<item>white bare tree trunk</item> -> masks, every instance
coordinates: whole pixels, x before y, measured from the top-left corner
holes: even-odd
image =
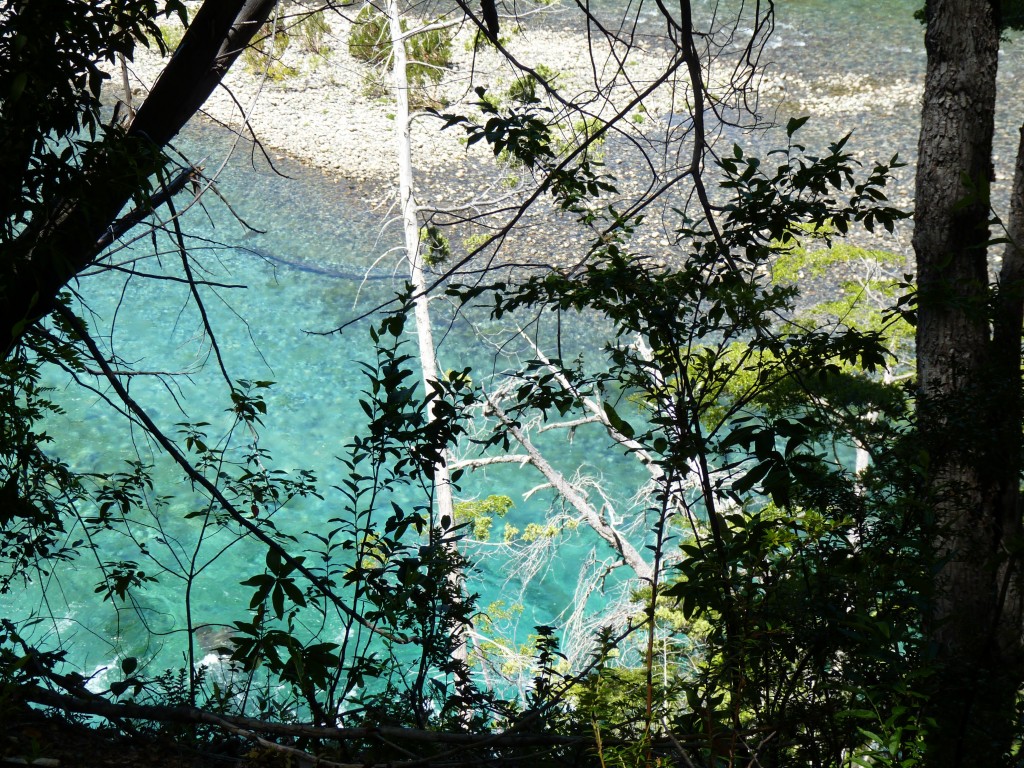
[[[389,0],[387,8],[393,56],[393,84],[395,100],[395,131],[397,142],[396,150],[398,162],[399,196],[406,253],[414,296],[414,312],[420,362],[425,391],[429,393],[435,389],[438,381],[437,364],[419,234],[418,208],[414,196],[407,59],[398,0]],[[434,473],[437,518],[454,522],[454,506],[449,472],[446,461],[435,464]],[[467,656],[465,633],[456,639],[455,657],[465,662]],[[434,416],[432,407],[427,417],[432,420]]]

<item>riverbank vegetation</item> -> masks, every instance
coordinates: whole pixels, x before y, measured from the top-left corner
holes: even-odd
[[[589,97],[561,92],[558,72],[518,64],[514,90],[467,89],[467,102],[429,105],[439,125],[519,175],[514,186],[461,207],[431,205],[417,182],[409,94],[443,78],[454,24],[470,25],[506,55],[499,29],[519,22],[505,6],[317,8],[259,0],[205,3],[191,16],[180,2],[43,3],[11,2],[0,20],[1,176],[0,327],[6,346],[0,373],[0,582],[8,612],[0,626],[0,705],[11,723],[38,706],[79,722],[106,722],[132,736],[157,736],[248,764],[439,766],[522,763],[653,766],[1013,765],[1021,751],[1020,404],[1024,159],[1004,226],[989,199],[997,56],[1005,25],[982,0],[930,2],[926,10],[928,62],[915,229],[919,284],[886,254],[846,242],[858,232],[882,238],[908,216],[886,197],[898,155],[858,163],[846,136],[821,147],[804,146],[805,117],[786,118],[778,147],[760,155],[719,139],[728,128],[762,124],[752,105],[773,9],[745,7],[723,27],[725,8],[685,4],[660,18],[666,61],[653,82],[627,78],[634,41],[585,12],[596,89]],[[404,275],[397,298],[323,335],[369,335],[371,353],[339,374],[360,379],[359,426],[334,449],[340,478],[327,489],[308,468],[278,469],[266,438],[273,382],[235,376],[207,305],[232,285],[205,267],[178,215],[210,188],[203,169],[170,157],[169,144],[239,55],[269,71],[288,44],[288,14],[310,21],[309,44],[319,50],[322,13],[350,13],[356,49],[393,109],[391,124]],[[205,396],[224,402],[222,422],[156,413],[144,400],[149,378],[175,394],[187,385],[171,370],[138,370],[100,320],[81,278],[98,270],[185,291],[221,382]],[[527,609],[510,599],[481,604],[476,563],[486,556],[526,584],[581,541],[587,548],[558,624],[538,624],[526,638],[512,630]],[[72,464],[53,425],[63,411],[49,371],[112,408],[133,452],[117,472]],[[130,59],[141,42],[164,46],[160,22],[173,13],[188,23],[175,55],[143,104],[102,111],[100,62]],[[566,258],[508,269],[523,216],[542,204],[546,217],[584,244]],[[446,305],[448,324],[487,325],[492,368],[438,364],[437,309]],[[102,667],[82,664],[74,629],[101,614],[111,635],[139,627],[143,638]],[[553,502],[526,526],[497,528],[516,503],[486,470],[505,466]],[[618,139],[648,159],[648,186],[625,189],[604,164]],[[665,85],[681,95],[671,121],[635,121],[646,95]],[[848,279],[823,301],[804,289],[815,271],[842,262]],[[625,472],[602,475],[572,450],[586,436],[588,450]],[[651,252],[640,237],[657,220],[673,258]],[[158,586],[174,591],[174,622],[151,605]],[[13,595],[38,588],[43,608],[20,609]],[[172,670],[149,644],[158,638],[181,662]],[[123,249],[141,231],[153,254]],[[982,41],[969,59],[962,36]],[[565,329],[583,322],[584,343]]]

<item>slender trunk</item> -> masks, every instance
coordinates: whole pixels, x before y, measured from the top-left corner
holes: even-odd
[[[1014,332],[1013,375],[1000,379],[996,343],[991,334],[988,280],[989,210],[988,190],[993,174],[991,163],[999,37],[998,23],[990,0],[929,0],[927,7],[927,65],[917,177],[914,246],[917,258],[919,311],[917,332],[918,422],[927,460],[924,510],[932,529],[936,576],[927,631],[937,667],[929,715],[935,720],[928,737],[928,764],[934,766],[993,766],[1001,763],[1012,738],[1015,693],[1021,680],[1019,610],[1008,610],[1007,596],[1018,594],[1007,558],[1018,530],[1019,449],[1004,453],[1004,445],[1019,443],[1020,327]]]
[[[402,216],[404,240],[414,298],[414,307],[419,355],[425,391],[428,394],[436,390],[438,382],[438,369],[432,330],[426,280],[420,243],[418,213],[414,192],[411,146],[411,127],[406,53],[400,13],[397,0],[389,0],[387,10],[389,20],[393,60],[393,81],[395,100],[395,121],[399,182],[399,202]],[[437,519],[454,522],[454,506],[449,471],[445,459],[434,466],[434,481]],[[462,630],[454,640],[454,656],[457,661],[465,662],[467,658],[466,632]],[[452,587],[462,592],[461,575],[452,575]],[[454,545],[450,545],[450,554],[455,557]],[[434,419],[432,407],[427,418]]]
[[[397,2],[390,0],[388,11],[390,19],[394,61],[394,86],[396,102],[395,118],[399,172],[399,201],[402,214],[403,231],[411,283],[415,293],[414,302],[418,347],[424,384],[427,393],[435,389],[438,382],[436,355],[431,326],[428,294],[419,235],[418,208],[414,197],[411,149],[411,125],[408,98],[407,60],[403,41]],[[446,464],[438,464],[435,468],[437,507],[439,515],[453,516],[453,503],[449,476]]]
[[[128,111],[128,119],[130,120],[134,112],[132,101],[132,93],[129,79],[127,63],[123,54],[118,54],[117,61],[121,76],[123,95],[123,102]]]

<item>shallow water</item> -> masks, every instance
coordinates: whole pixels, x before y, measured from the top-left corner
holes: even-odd
[[[334,488],[345,476],[338,459],[365,419],[357,403],[368,383],[358,363],[373,359],[367,321],[357,322],[340,334],[322,335],[393,299],[405,282],[396,257],[381,257],[394,242],[394,232],[380,230],[380,215],[315,171],[282,158],[277,174],[238,151],[217,180],[234,213],[210,194],[183,221],[200,278],[216,284],[201,289],[223,362],[233,379],[272,380],[259,446],[273,456],[264,460],[269,470],[314,470],[324,499],[295,499],[273,519],[280,530],[300,537],[305,530],[323,531],[328,518],[340,515],[344,501]],[[126,655],[139,657],[147,674],[183,665],[185,644],[184,573],[193,557],[199,572],[192,592],[193,624],[222,624],[246,618],[250,591],[237,582],[262,570],[263,553],[232,526],[200,537],[200,520],[185,515],[203,510],[201,497],[190,493],[180,470],[161,457],[141,430],[126,430],[124,419],[93,393],[74,386],[58,371],[47,372],[67,415],[48,424],[63,458],[81,472],[122,472],[128,460],[155,464],[151,504],[160,495],[168,495],[152,517],[142,515],[131,538],[120,531],[97,534],[98,556],[106,561],[133,560],[160,581],[137,590],[131,603],[118,608],[93,593],[98,577],[91,554],[62,566],[47,580],[45,595],[34,585],[5,606],[13,617],[44,616],[55,620],[38,624],[33,631],[70,650],[70,660],[89,673],[97,670],[96,687],[109,680],[104,669]],[[81,276],[74,289],[86,304],[93,336],[107,341],[118,356],[136,369],[171,373],[161,379],[141,376],[130,379],[130,392],[166,434],[176,436],[180,422],[207,422],[212,445],[230,426],[228,393],[186,286],[114,271]],[[442,369],[475,366],[474,380],[500,376],[515,343],[500,352],[471,333],[468,318],[450,316],[444,301],[436,308]],[[535,580],[521,623],[523,635],[539,623],[553,623],[572,597],[579,560],[593,544],[569,541],[560,550],[560,562]],[[501,492],[516,500],[516,508],[494,527],[498,538],[505,521],[520,527],[542,521],[553,496],[544,490],[522,500],[539,479],[503,466],[479,473],[462,485],[462,498]],[[147,273],[176,274],[178,257],[171,238],[160,235],[155,259],[150,239],[115,254],[111,260]],[[492,558],[469,582],[483,606],[503,597],[509,605],[520,599],[521,583]],[[616,461],[583,434],[571,445],[558,447],[566,468],[587,463],[623,478]],[[215,128],[198,128],[182,139],[183,149],[208,154],[207,169],[222,163],[230,137]],[[582,325],[563,317],[562,341],[578,349],[577,335],[596,331],[593,319]],[[423,502],[411,492],[394,498],[405,506]],[[249,438],[239,429],[229,439],[240,448]],[[467,545],[482,555],[494,547]],[[337,640],[337,630],[328,630],[326,640]],[[242,227],[236,215],[260,231]]]
[[[342,478],[338,457],[362,421],[357,403],[366,383],[357,363],[371,357],[367,321],[357,322],[339,335],[320,336],[391,300],[404,283],[403,267],[385,251],[396,243],[398,228],[382,228],[383,213],[318,172],[281,158],[276,175],[261,159],[252,164],[244,145],[226,165],[217,183],[239,216],[261,232],[244,228],[221,202],[207,195],[206,210],[193,209],[184,221],[192,249],[210,269],[202,276],[225,286],[203,290],[225,363],[233,379],[274,380],[260,445],[273,455],[272,467],[288,470],[307,468],[316,471],[325,500],[307,499],[288,504],[275,521],[287,531],[315,530],[342,505],[333,487]],[[4,607],[9,614],[53,616],[56,630],[40,623],[35,629],[71,649],[73,661],[88,672],[123,656],[140,656],[151,672],[182,665],[184,615],[177,559],[188,560],[195,547],[198,522],[184,517],[197,503],[184,486],[179,470],[159,463],[155,494],[175,494],[152,527],[139,536],[168,570],[138,595],[138,603],[113,614],[110,602],[98,606],[88,557],[53,574],[46,597],[32,589]],[[75,287],[89,307],[94,335],[111,338],[116,353],[139,369],[186,372],[169,387],[153,378],[133,378],[130,390],[162,428],[173,434],[179,421],[210,421],[212,434],[226,429],[229,401],[193,304],[183,286],[109,273],[82,277]],[[778,69],[808,78],[849,71],[872,73],[881,82],[894,77],[920,77],[920,26],[910,18],[915,1],[778,2],[778,21],[768,52]],[[122,419],[93,395],[50,373],[68,414],[51,425],[63,457],[81,472],[115,471],[137,456],[150,462],[156,454],[142,433],[125,431]],[[195,621],[219,623],[245,618],[249,591],[236,583],[262,566],[258,549],[228,530],[204,541],[199,562],[213,558],[196,581]],[[591,543],[579,537],[560,547],[558,557],[530,588],[516,638],[521,641],[536,623],[550,623],[570,600]],[[476,367],[475,379],[492,375],[500,382],[507,355],[524,353],[513,346],[497,349],[471,333],[468,318],[446,316],[443,303],[437,302],[441,368]],[[542,520],[553,499],[548,490],[523,498],[540,481],[533,475],[506,466],[479,473],[463,485],[466,498],[502,492],[517,502],[507,521],[519,527]],[[913,155],[914,120],[889,115],[851,125],[825,121],[807,125],[809,142],[833,138],[835,129],[855,128],[864,146]],[[634,465],[580,431],[574,444],[557,448],[566,468],[585,462],[626,497],[640,480]],[[496,599],[519,600],[521,584],[506,577],[507,563],[492,554],[470,579],[484,606]],[[207,156],[208,171],[226,159],[230,139],[216,128],[193,128],[181,143],[191,155]],[[560,331],[566,347],[593,351],[601,335],[593,320],[566,319]],[[103,559],[138,558],[138,544],[112,533],[103,540]],[[160,240],[162,267],[151,258],[140,267],[174,272],[173,242]],[[492,550],[473,545],[470,553],[481,555]],[[1006,60],[1015,62],[1020,53],[1012,49]]]

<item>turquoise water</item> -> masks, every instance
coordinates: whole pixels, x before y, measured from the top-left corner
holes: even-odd
[[[199,276],[226,286],[202,289],[227,367],[233,379],[273,380],[260,445],[272,454],[271,469],[316,471],[323,499],[296,499],[274,519],[282,530],[299,535],[340,512],[341,497],[331,488],[343,478],[337,458],[360,428],[361,412],[356,404],[366,383],[357,363],[371,357],[367,322],[355,323],[338,336],[310,333],[336,328],[390,300],[404,283],[404,267],[386,256],[365,280],[360,279],[397,240],[398,230],[380,230],[381,212],[317,172],[281,159],[277,176],[261,161],[252,169],[242,146],[218,182],[235,211],[263,233],[245,229],[214,196],[185,218],[191,249],[210,271]],[[93,593],[96,577],[91,554],[55,572],[45,594],[27,591],[7,613],[53,617],[55,623],[39,623],[34,631],[69,649],[71,660],[89,674],[124,656],[139,656],[151,672],[183,665],[183,581],[175,576],[196,552],[200,523],[184,515],[198,509],[178,470],[158,462],[154,493],[174,496],[132,539],[116,532],[102,537],[103,559],[138,559],[141,542],[156,562],[142,564],[161,581],[137,592],[136,602],[116,610]],[[81,277],[75,287],[88,304],[93,334],[110,340],[115,353],[138,369],[186,372],[171,379],[133,378],[130,391],[163,429],[173,434],[179,421],[210,422],[210,435],[222,434],[229,424],[227,394],[188,292],[182,285],[108,273]],[[827,2],[780,3],[777,30],[769,46],[781,69],[811,75],[851,68],[912,77],[920,73],[919,26],[904,19],[915,3]],[[481,563],[468,582],[483,607],[494,600],[526,603],[524,613],[510,630],[520,642],[536,623],[559,623],[594,543],[583,535],[559,539],[558,555],[524,592],[520,578],[510,577],[506,556],[493,546],[469,544],[466,549]],[[63,457],[82,472],[118,471],[126,460],[159,461],[142,431],[126,432],[123,419],[94,395],[51,373],[69,414],[51,427]],[[261,550],[229,528],[203,539],[196,562],[202,567],[193,596],[195,623],[221,624],[246,617],[250,591],[237,583],[262,567]],[[526,353],[513,344],[498,348],[475,337],[466,318],[449,316],[443,302],[435,302],[442,369],[474,365],[477,382],[491,375],[499,383],[510,358]],[[606,480],[622,510],[642,478],[631,461],[608,449],[599,434],[579,430],[572,444],[559,443],[555,453],[566,471],[581,464]],[[543,520],[554,500],[548,489],[523,498],[541,479],[508,465],[477,473],[463,485],[463,497],[507,493],[517,504],[506,520],[519,528]],[[216,168],[227,152],[227,137],[213,129],[195,129],[185,138],[194,155],[209,155],[206,168]],[[560,329],[566,349],[594,351],[603,330],[592,317],[578,323],[569,317]],[[896,139],[905,153],[906,126],[881,120],[858,127],[870,137]],[[161,257],[139,263],[139,270],[174,273],[177,256],[169,239],[158,240]],[[152,251],[146,241],[137,250],[114,258]],[[830,137],[835,125],[812,129]],[[239,432],[232,444],[243,445],[247,436]],[[496,340],[510,332],[495,328]]]
[[[392,233],[379,231],[379,215],[316,172],[282,159],[277,176],[262,164],[253,170],[243,150],[227,166],[218,183],[236,213],[264,233],[245,229],[223,204],[208,194],[204,208],[191,210],[182,221],[192,253],[203,266],[196,276],[219,285],[201,288],[224,362],[233,379],[272,380],[259,446],[270,453],[268,470],[314,470],[324,499],[295,499],[273,518],[280,531],[301,537],[305,530],[322,531],[327,519],[342,514],[343,500],[334,488],[345,476],[337,458],[362,425],[363,414],[356,404],[367,384],[358,363],[372,357],[367,321],[356,323],[339,335],[319,335],[391,300],[404,283],[402,266],[390,257],[371,267],[394,242]],[[67,414],[48,425],[63,458],[80,472],[123,472],[127,460],[154,463],[155,487],[149,497],[169,496],[153,515],[139,514],[130,536],[125,530],[97,534],[98,556],[107,561],[132,560],[160,581],[135,591],[128,605],[100,600],[93,590],[99,577],[91,553],[58,568],[45,584],[45,594],[35,585],[7,607],[15,617],[42,616],[55,621],[36,624],[34,632],[69,650],[69,659],[103,687],[109,666],[125,656],[139,657],[147,674],[183,666],[185,643],[184,575],[193,557],[198,575],[192,592],[193,624],[223,625],[246,617],[251,589],[237,583],[262,570],[263,550],[239,534],[235,525],[203,534],[200,522],[185,515],[203,510],[201,496],[190,493],[180,470],[161,458],[141,429],[127,430],[124,420],[95,393],[72,385],[58,370],[47,373]],[[218,446],[230,424],[228,393],[186,286],[117,272],[84,275],[74,287],[85,303],[92,333],[137,370],[169,372],[170,376],[132,378],[129,391],[165,433],[175,436],[178,422],[209,422],[208,435]],[[527,593],[495,546],[467,543],[468,554],[483,563],[468,581],[483,607],[498,599],[527,606],[510,630],[519,641],[538,623],[559,623],[558,614],[571,604],[581,561],[594,545],[585,536],[560,539],[558,560],[534,579]],[[475,366],[475,381],[500,380],[510,356],[526,352],[513,342],[500,351],[471,333],[467,318],[453,317],[445,302],[435,303],[442,369]],[[497,539],[506,521],[520,528],[543,520],[554,496],[544,489],[524,501],[524,494],[541,481],[538,475],[501,467],[474,474],[462,487],[463,499],[501,492],[517,502],[505,521],[495,521]],[[579,464],[623,482],[617,490],[624,506],[637,478],[582,430],[571,445],[559,444],[557,456],[567,472]],[[152,257],[153,243],[148,239],[111,257],[114,263],[133,263],[138,272],[175,275],[179,269],[172,239],[162,235],[155,241],[160,258]],[[193,130],[184,140],[210,154],[207,168],[219,163],[227,149],[227,136],[214,129]],[[592,318],[583,325],[563,317],[562,339],[578,350],[577,335],[599,331]],[[240,450],[250,438],[238,429],[229,443]],[[411,492],[396,501],[410,506],[423,500]],[[326,629],[323,640],[337,640],[339,629]],[[509,328],[493,338],[507,342]]]

